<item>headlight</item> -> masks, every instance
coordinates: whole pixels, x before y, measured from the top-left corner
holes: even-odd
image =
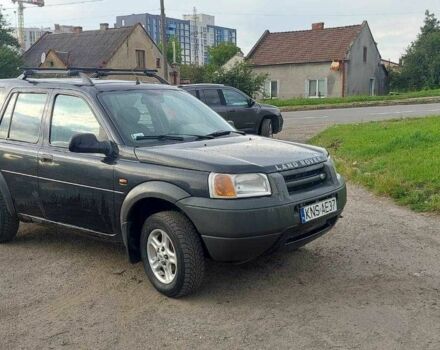
[[[213,198],[232,199],[236,198],[257,197],[271,195],[271,190],[267,175],[259,173],[251,174],[225,174],[211,173],[209,176],[209,183],[210,197]]]

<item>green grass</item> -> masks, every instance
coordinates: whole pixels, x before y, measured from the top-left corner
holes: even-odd
[[[440,213],[440,116],[417,119],[412,119],[333,126],[323,132],[312,139],[310,143],[324,146],[329,150],[336,162],[339,171],[348,179],[354,182],[365,186],[378,194],[391,196],[397,203],[408,206],[415,211],[432,212]]]
[[[440,97],[440,89],[436,89],[432,90],[424,90],[420,91],[386,95],[384,96],[352,96],[341,98],[323,98],[319,99],[303,98],[281,99],[270,99],[262,100],[263,103],[268,103],[280,107],[296,107],[311,106],[328,105],[349,104],[364,103],[368,102],[397,101],[414,98]]]

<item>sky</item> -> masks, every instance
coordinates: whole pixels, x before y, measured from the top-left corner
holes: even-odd
[[[428,9],[440,18],[440,0],[357,0],[334,0],[330,1],[318,0],[235,0],[208,1],[190,0],[165,0],[165,12],[168,17],[182,18],[183,14],[192,13],[195,6],[198,13],[214,15],[216,25],[237,28],[237,44],[245,54],[249,51],[266,29],[272,32],[310,29],[313,22],[325,22],[325,27],[331,27],[358,24],[367,19],[383,58],[397,61],[411,42],[415,39],[423,22],[425,10]],[[113,26],[117,15],[126,15],[134,13],[146,13],[159,14],[160,0],[46,0],[46,7],[41,8],[29,6],[25,11],[25,27],[52,27],[55,23],[81,26],[85,29],[97,29],[100,23],[106,22]],[[15,5],[9,0],[0,0],[0,2],[11,25],[16,26]]]

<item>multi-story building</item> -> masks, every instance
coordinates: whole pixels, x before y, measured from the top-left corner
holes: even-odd
[[[173,37],[177,39],[181,48],[182,63],[187,64],[191,63],[190,50],[190,21],[171,18],[167,18],[166,28],[166,32],[168,40]],[[115,26],[118,28],[128,26],[132,26],[140,22],[157,45],[161,40],[161,22],[160,15],[154,15],[145,13],[143,14],[135,14],[124,16],[117,16]]]
[[[33,27],[31,28],[24,28],[23,33],[24,31],[24,46],[23,50],[26,51],[44,34],[51,31],[51,28],[43,28]],[[18,39],[18,34],[17,29],[14,34]]]
[[[208,48],[217,45],[222,42],[230,42],[236,45],[236,30],[230,28],[215,26],[215,17],[204,14],[191,14],[189,15],[184,15],[183,19],[167,18],[166,29],[167,38],[175,37],[181,46],[182,63],[185,64],[193,63],[202,65],[208,63]],[[145,14],[135,14],[124,16],[118,16],[116,19],[115,27],[133,26],[137,23],[141,23],[152,38],[156,43],[160,42],[161,21],[159,15]]]
[[[215,24],[215,17],[210,15],[202,14],[189,14],[183,16],[184,19],[190,21],[191,33],[191,57],[192,63],[203,65],[208,63],[209,59],[208,49],[223,42],[229,42],[236,45],[236,29],[217,26]]]

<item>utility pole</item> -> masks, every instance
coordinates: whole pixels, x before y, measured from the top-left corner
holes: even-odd
[[[164,79],[168,81],[169,77],[168,76],[168,67],[167,50],[168,44],[167,46],[166,27],[166,19],[164,5],[164,0],[160,0],[161,12],[161,33],[162,51],[163,57],[164,75]]]

